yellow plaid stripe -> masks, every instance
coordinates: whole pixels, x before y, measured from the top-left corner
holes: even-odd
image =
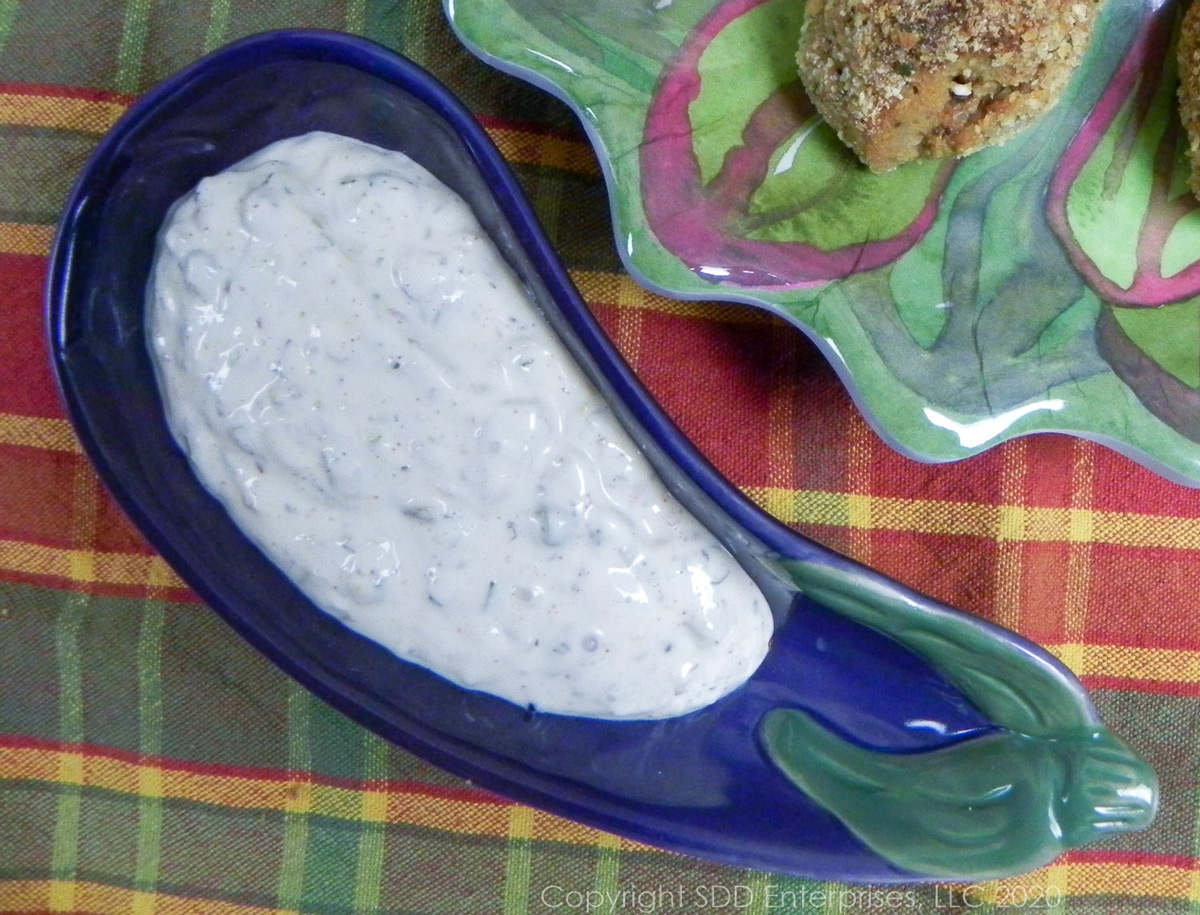
[[[379,784],[367,790],[315,782],[173,769],[96,754],[46,748],[0,746],[0,772],[4,778],[81,786],[122,793],[188,801],[235,809],[309,813],[346,821],[388,823],[487,838],[508,838],[511,834],[512,805],[493,801],[429,796]],[[623,851],[649,848],[546,813],[529,809],[526,820],[530,839],[577,845],[610,846],[615,842]]]
[[[1079,676],[1106,677],[1183,685],[1188,684],[1200,684],[1200,652],[1191,650],[1098,645],[1073,642],[1044,646]]]
[[[0,913],[51,912],[84,912],[88,913],[153,911],[157,915],[194,915],[198,910],[208,915],[283,915],[287,910],[207,899],[202,900],[159,892],[149,893],[87,881],[15,880],[0,882]]]
[[[1196,885],[1195,874],[1190,867],[1157,864],[1123,864],[1115,867],[1109,863],[1088,863],[1065,865],[1060,870],[1065,873],[1065,879],[1059,888],[1073,896],[1081,894],[1122,896],[1132,893],[1140,897],[1155,897],[1200,902],[1200,886]]]
[[[61,95],[30,94],[9,92],[0,92],[0,124],[70,130],[90,133],[101,134],[109,130],[126,109],[127,105],[117,100],[90,100]]]
[[[576,139],[550,136],[540,133],[510,128],[488,128],[487,133],[509,163],[556,169],[586,176],[599,176],[600,170],[593,150],[589,143]]]
[[[962,896],[962,907],[953,907],[953,911],[1052,911],[1061,910],[1068,896],[1137,896],[1200,902],[1200,885],[1195,884],[1194,873],[1189,867],[1170,863],[1114,863],[1090,860],[1068,861],[1017,877],[983,882],[972,886],[947,885],[947,890],[957,890]],[[946,892],[942,899],[949,908],[950,893]],[[1045,896],[1060,893],[1064,899]]]
[[[1120,546],[1170,548],[1190,550],[1200,548],[1200,530],[1192,519],[1158,515],[1076,509],[992,505],[801,490],[749,488],[746,495],[787,523],[852,527],[869,522],[870,528],[935,535],[974,536],[1000,541],[1109,543]]]
[[[766,510],[790,524],[856,527],[936,535],[973,536],[1000,541],[1096,543],[1142,548],[1200,549],[1200,527],[1191,518],[1070,508],[1047,508],[1012,505],[989,505],[832,492],[753,487],[746,490],[747,495]]]
[[[620,308],[643,309],[682,317],[736,324],[765,324],[778,322],[782,320],[760,308],[708,300],[682,300],[668,297],[647,290],[625,273],[618,272],[571,270],[571,277],[586,301]]]
[[[15,254],[45,256],[49,254],[55,227],[5,222],[0,222],[0,254]]]
[[[53,547],[21,541],[0,539],[0,573],[7,571],[28,575],[61,579],[82,584],[141,586],[148,588],[183,588],[184,584],[162,558],[156,555],[113,552]]]
[[[14,445],[50,451],[81,453],[81,447],[68,421],[61,419],[23,416],[18,414],[0,413],[0,445]]]

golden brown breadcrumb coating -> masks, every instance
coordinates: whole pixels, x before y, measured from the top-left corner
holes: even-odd
[[[1179,114],[1189,140],[1189,154],[1192,170],[1188,183],[1194,194],[1200,195],[1200,3],[1191,3],[1184,14],[1177,49],[1177,58],[1179,75],[1178,98]]]
[[[1059,98],[1087,48],[1101,0],[808,0],[797,57],[800,76],[815,107],[871,170],[882,172],[917,158],[961,156],[1007,139],[1045,114]]]

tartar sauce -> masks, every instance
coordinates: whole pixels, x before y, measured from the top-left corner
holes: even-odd
[[[235,522],[316,605],[390,650],[455,682],[543,712],[614,718],[660,718],[700,709],[743,683],[762,662],[772,630],[772,616],[761,591],[713,535],[672,497],[526,294],[463,200],[405,155],[335,135],[315,133],[278,142],[201,184],[175,205],[162,231],[148,295],[148,337],[171,429],[202,483],[224,504]]]

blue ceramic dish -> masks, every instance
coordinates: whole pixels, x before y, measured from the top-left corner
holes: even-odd
[[[1011,873],[1040,865],[1069,845],[1148,822],[1156,802],[1152,772],[1104,729],[1078,682],[1048,655],[1015,635],[938,605],[799,536],[753,506],[700,455],[652,401],[593,319],[546,240],[513,174],[471,114],[426,72],[382,47],[342,34],[293,31],[251,37],[208,56],[142,97],[98,146],[69,198],[53,252],[48,291],[48,323],[53,362],[70,417],[97,471],[138,527],[188,584],[256,648],[320,697],[375,732],[441,767],[519,801],[634,839],[713,860],[824,879],[879,883]],[[457,687],[356,635],[310,604],[245,538],[197,481],[167,430],[144,335],[142,309],[157,231],[169,206],[197,183],[274,141],[320,128],[407,153],[464,196],[579,361],[592,375],[679,497],[716,531],[761,583],[776,611],[778,630],[767,662],[745,687],[703,711],[663,722],[612,722],[541,715]],[[971,817],[997,768],[1022,802],[981,823]],[[1071,835],[1052,834],[1065,797],[1087,795],[1101,790]],[[966,838],[920,840],[909,822],[913,816]],[[929,813],[938,803],[963,823]],[[873,784],[866,817],[860,788]]]

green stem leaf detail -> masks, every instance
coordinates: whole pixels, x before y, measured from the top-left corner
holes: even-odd
[[[1147,826],[1153,814],[1155,789],[1148,769],[1121,741],[1102,728],[1089,735],[1061,741],[1001,731],[921,753],[889,753],[862,747],[837,735],[804,712],[780,708],[766,715],[759,732],[770,759],[798,786],[845,823],[862,842],[898,866],[917,874],[950,879],[986,880],[1030,871],[1046,865],[1065,850],[1118,833]]]
[[[780,708],[765,715],[758,733],[767,756],[791,781],[839,819],[867,846],[896,865],[917,874],[957,879],[990,879],[1037,869],[1070,848],[1149,825],[1156,811],[1158,790],[1156,776],[1148,764],[1103,726],[1077,680],[1064,668],[1034,650],[1025,651],[991,625],[921,599],[881,577],[865,590],[843,570],[810,562],[786,562],[784,569],[809,599],[894,638],[933,665],[998,726],[996,731],[926,751],[902,753],[864,746],[830,728],[802,709]]]

